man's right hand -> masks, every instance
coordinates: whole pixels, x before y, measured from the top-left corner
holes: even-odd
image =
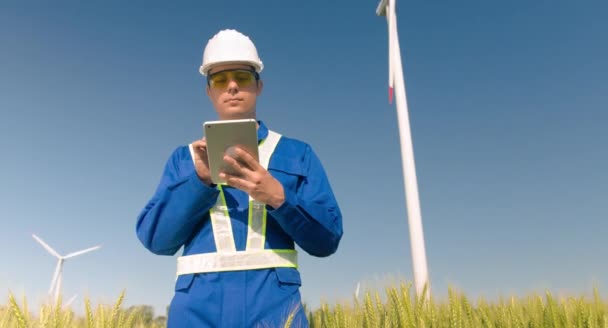
[[[211,179],[208,160],[206,139],[203,137],[202,139],[192,142],[192,146],[194,155],[194,163],[196,172],[198,176],[206,185],[211,186],[213,183]]]

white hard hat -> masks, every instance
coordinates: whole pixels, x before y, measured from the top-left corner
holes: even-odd
[[[252,41],[248,37],[237,31],[232,29],[227,29],[219,32],[209,40],[204,50],[202,65],[200,66],[199,70],[202,75],[206,76],[211,67],[220,64],[245,63],[253,66],[256,72],[260,73],[263,68],[263,64],[259,57],[255,46]]]

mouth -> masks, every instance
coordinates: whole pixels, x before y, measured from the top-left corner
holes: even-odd
[[[225,102],[232,102],[243,101],[243,99],[241,98],[231,98],[224,101]]]

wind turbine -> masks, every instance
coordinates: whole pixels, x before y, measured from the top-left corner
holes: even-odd
[[[53,296],[54,292],[54,298],[55,304],[58,300],[61,287],[62,279],[63,264],[65,260],[99,249],[101,245],[96,246],[82,250],[70,253],[64,256],[62,256],[58,253],[41,239],[33,233],[32,237],[39,243],[52,255],[58,259],[57,265],[54,273],[49,291],[49,296]]]
[[[397,21],[395,11],[396,0],[381,0],[376,10],[377,16],[386,16],[388,27],[389,55],[389,103],[392,103],[393,93],[393,85],[395,93],[401,149],[403,174],[407,208],[415,287],[418,296],[421,296],[426,284],[426,296],[427,301],[430,294],[430,288],[422,225],[420,204],[411,135],[401,57],[397,28]]]

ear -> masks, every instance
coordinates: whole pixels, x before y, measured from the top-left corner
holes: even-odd
[[[206,93],[208,97],[211,97],[210,93],[210,89],[208,85],[206,85]]]
[[[258,80],[257,83],[257,90],[256,94],[258,97],[262,93],[263,87],[264,85],[262,80]]]

